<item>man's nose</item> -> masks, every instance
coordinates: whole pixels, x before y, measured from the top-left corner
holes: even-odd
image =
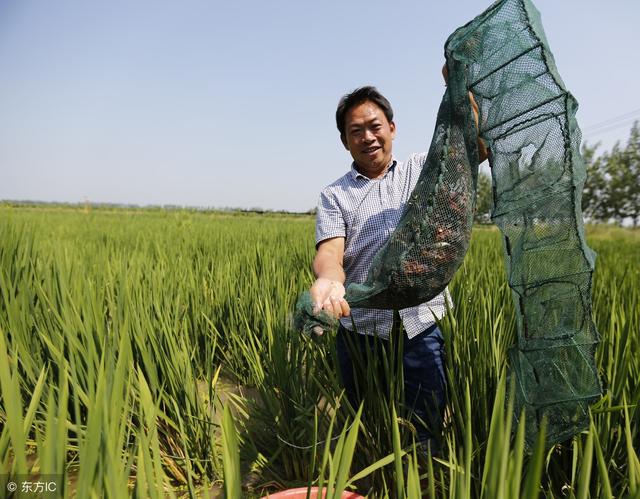
[[[366,142],[371,142],[375,140],[375,137],[371,130],[365,129],[363,139]]]

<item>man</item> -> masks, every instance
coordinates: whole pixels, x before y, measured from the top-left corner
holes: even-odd
[[[350,171],[322,191],[318,206],[316,228],[316,254],[313,264],[316,279],[310,291],[315,313],[323,310],[341,320],[336,341],[340,371],[349,400],[358,404],[358,389],[353,370],[353,354],[374,348],[374,336],[388,342],[393,327],[393,310],[351,309],[344,298],[346,284],[364,281],[374,256],[387,240],[400,220],[404,206],[415,186],[426,159],[426,153],[412,155],[404,164],[393,159],[392,146],[396,133],[392,107],[388,100],[373,87],[367,86],[355,90],[341,99],[336,112],[336,121],[342,143],[354,159]],[[449,294],[446,290],[429,302],[398,312],[407,336],[403,340],[403,361],[405,401],[411,407],[418,422],[432,423],[431,427],[417,423],[418,440],[426,444],[438,437],[445,396],[445,378],[443,362],[443,337],[435,322],[445,314]],[[477,125],[477,106],[471,97],[475,116]],[[483,148],[480,159],[487,156]]]

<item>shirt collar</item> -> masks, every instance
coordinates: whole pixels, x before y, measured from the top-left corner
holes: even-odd
[[[367,177],[359,172],[358,171],[355,166],[355,162],[351,162],[350,174],[353,179],[360,178],[358,177],[363,178],[367,180],[372,180]],[[384,175],[382,178],[388,174],[391,170],[395,168],[398,163],[396,159],[392,156],[391,162]]]

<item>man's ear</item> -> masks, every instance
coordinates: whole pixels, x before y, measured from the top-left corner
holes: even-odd
[[[350,150],[349,149],[346,139],[346,136],[343,134],[341,134],[340,137],[342,143],[346,150]]]
[[[396,126],[394,121],[391,121],[390,124],[391,135],[392,139],[394,139],[396,134]]]

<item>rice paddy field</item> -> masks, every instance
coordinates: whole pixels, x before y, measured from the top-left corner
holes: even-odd
[[[240,214],[169,210],[119,210],[61,207],[0,207],[0,497],[13,477],[60,476],[55,497],[262,497],[290,487],[327,486],[327,497],[339,497],[343,489],[371,497],[492,498],[583,498],[640,497],[640,382],[639,322],[640,230],[599,226],[587,227],[587,242],[598,253],[593,290],[593,314],[602,338],[596,356],[605,396],[592,406],[592,426],[571,440],[547,450],[541,445],[525,450],[523,426],[512,425],[506,353],[516,336],[511,293],[506,283],[501,236],[494,226],[475,227],[469,253],[450,286],[455,306],[441,323],[447,350],[448,400],[442,450],[435,456],[424,455],[412,446],[414,431],[402,403],[401,377],[393,355],[379,360],[392,375],[388,387],[373,379],[361,411],[341,399],[332,334],[310,339],[291,329],[291,316],[297,296],[312,283],[313,217],[305,216]]]

